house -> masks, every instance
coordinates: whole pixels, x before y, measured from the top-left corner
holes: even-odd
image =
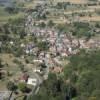
[[[41,73],[41,69],[40,68],[37,68],[33,69],[33,72],[38,73],[42,74]]]
[[[52,71],[50,72],[56,73],[60,73],[64,70],[63,69],[62,67],[54,67],[50,69]]]
[[[64,52],[62,53],[61,54],[62,57],[67,57],[69,55],[65,52]]]
[[[28,80],[29,75],[27,75],[26,73],[24,74],[19,78],[20,82],[27,82]]]
[[[43,60],[35,59],[37,60],[33,60],[34,63],[43,63]]]
[[[25,53],[28,54],[31,52],[28,50],[26,50]]]
[[[35,78],[28,78],[27,84],[30,85],[36,86],[37,84],[37,79]]]
[[[68,50],[71,54],[72,52],[72,48],[70,47],[69,46]]]
[[[12,41],[10,41],[10,44],[13,45],[15,43]]]
[[[25,45],[26,44],[22,43],[21,42],[20,47],[25,47]]]

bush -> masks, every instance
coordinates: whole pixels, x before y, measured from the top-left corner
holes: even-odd
[[[18,87],[21,92],[26,92],[27,90],[27,85],[24,83],[20,83],[19,82]]]

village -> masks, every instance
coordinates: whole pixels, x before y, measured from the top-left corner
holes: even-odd
[[[48,74],[51,72],[55,73],[59,75],[63,73],[64,64],[65,66],[68,63],[66,59],[70,56],[75,54],[79,54],[80,52],[80,50],[85,49],[88,51],[92,49],[100,48],[100,40],[94,39],[92,39],[92,38],[87,41],[85,38],[78,38],[80,39],[73,37],[75,36],[64,34],[59,34],[56,30],[52,29],[47,29],[33,28],[31,34],[26,34],[31,37],[36,37],[36,40],[38,41],[30,41],[25,44],[23,43],[20,44],[20,48],[22,48],[24,53],[24,55],[22,55],[21,59],[24,59],[27,54],[27,56],[29,55],[33,56],[31,63],[24,65],[28,68],[27,70],[29,71],[25,71],[25,72],[17,76],[18,77],[18,79],[17,80],[14,78],[15,79],[11,81],[18,82],[23,82],[34,87],[38,87],[38,88],[33,91],[37,92],[39,91],[39,87],[41,83],[45,80],[48,79]],[[9,44],[11,45],[15,45],[13,41],[10,41]],[[40,45],[37,44],[39,43]],[[33,66],[34,64],[34,68]]]
[[[88,52],[94,49],[95,50],[99,48],[100,48],[100,36],[99,38],[100,28],[95,26],[100,22],[99,16],[100,2],[99,0],[98,3],[92,2],[93,3],[88,2],[89,4],[82,2],[84,4],[76,4],[76,2],[75,2],[71,4],[69,2],[65,3],[66,8],[62,8],[63,3],[67,0],[65,0],[62,4],[59,0],[58,5],[55,3],[51,3],[57,1],[52,1],[48,3],[47,1],[35,0],[37,1],[33,1],[38,5],[26,11],[25,18],[24,26],[25,34],[23,32],[22,36],[25,35],[22,40],[20,36],[12,35],[12,36],[11,39],[8,39],[7,42],[2,41],[2,38],[0,41],[0,52],[0,66],[7,66],[5,67],[0,67],[0,73],[4,73],[0,77],[5,77],[7,74],[7,78],[4,78],[4,81],[2,81],[2,84],[5,84],[8,80],[13,83],[9,83],[18,86],[16,90],[15,94],[13,94],[10,100],[17,100],[16,98],[21,95],[26,95],[28,96],[32,94],[36,94],[38,93],[42,83],[46,80],[48,79],[49,72],[50,73],[54,73],[58,76],[63,76],[64,68],[69,62],[68,58],[73,55],[81,54],[80,53],[80,51],[85,50]],[[8,88],[9,91],[6,90],[4,85],[4,89],[0,92],[0,100],[2,100],[8,98],[11,90]],[[82,25],[82,29],[84,25],[88,25],[90,30],[88,32],[88,29],[85,31],[82,30],[82,34],[80,26]],[[80,32],[81,34],[78,36],[72,35],[77,33]],[[93,5],[98,5],[97,9],[96,7],[92,8],[90,6],[95,6]],[[83,6],[82,10],[78,10],[80,6]],[[96,15],[99,19],[92,18]],[[74,29],[74,27],[78,26],[79,23],[79,28]],[[59,28],[60,25],[63,25],[62,29]],[[74,6],[72,7],[70,12],[70,6]],[[8,50],[6,55],[5,51]],[[92,34],[87,34],[87,33],[91,33]],[[67,11],[65,10],[63,9],[67,9]],[[84,35],[81,37],[80,35]],[[14,38],[13,40],[12,38],[13,36]],[[59,1],[61,4],[60,6]],[[86,6],[90,5],[89,7]],[[89,17],[89,19],[86,18]],[[2,49],[5,48],[5,50]],[[68,25],[68,30],[67,28]]]

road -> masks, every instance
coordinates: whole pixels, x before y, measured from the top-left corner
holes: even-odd
[[[29,100],[30,96],[33,96],[38,93],[38,92],[40,88],[40,84],[42,84],[43,80],[43,78],[37,73],[33,72],[34,79],[35,77],[37,80],[37,86],[33,86],[32,91],[29,95],[28,94],[27,100]]]

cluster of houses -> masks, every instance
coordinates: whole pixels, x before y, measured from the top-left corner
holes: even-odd
[[[31,32],[31,36],[36,37],[38,41],[42,42],[44,41],[49,43],[49,49],[46,51],[41,51],[39,47],[38,47],[34,41],[33,41],[29,43],[26,44],[28,45],[24,45],[25,53],[28,54],[33,54],[35,56],[33,60],[34,62],[41,63],[45,63],[46,66],[49,67],[48,70],[50,69],[51,71],[51,69],[56,72],[57,72],[57,73],[62,71],[61,67],[62,65],[61,58],[67,57],[71,55],[79,53],[80,48],[81,49],[85,49],[83,48],[87,49],[96,48],[100,47],[100,41],[98,40],[91,39],[87,41],[85,40],[87,39],[83,38],[78,39],[65,33],[63,34],[61,34],[57,31],[53,29],[47,29],[33,28]],[[58,71],[55,71],[56,70]]]
[[[37,39],[37,41],[44,42],[48,42],[49,44],[49,49],[46,51],[40,50],[40,49],[34,41],[32,41],[28,43],[24,43],[24,42],[20,44],[20,47],[24,49],[22,50],[26,53],[24,54],[29,54],[34,56],[33,62],[36,63],[44,63],[47,67],[46,71],[45,72],[45,76],[47,76],[50,70],[51,71],[52,69],[52,72],[60,72],[64,71],[62,69],[62,63],[61,59],[69,56],[75,54],[79,53],[79,50],[82,49],[87,49],[96,48],[100,47],[100,40],[95,39],[91,39],[87,41],[86,40],[85,38],[81,38],[79,39],[74,37],[70,35],[70,36],[66,33],[60,33],[56,30],[48,28],[44,29],[40,29],[40,28],[33,27],[31,30],[31,34],[27,34],[30,35],[33,37],[36,37]],[[31,17],[28,17],[29,20],[27,21],[31,23],[27,23],[30,24],[32,23]],[[14,41],[10,41],[9,43],[10,45],[14,45]],[[42,73],[40,72],[42,71],[38,70],[39,73]],[[1,46],[3,44],[1,43],[0,43]],[[36,71],[37,70],[33,71],[36,72]],[[31,26],[32,28],[32,25]]]

